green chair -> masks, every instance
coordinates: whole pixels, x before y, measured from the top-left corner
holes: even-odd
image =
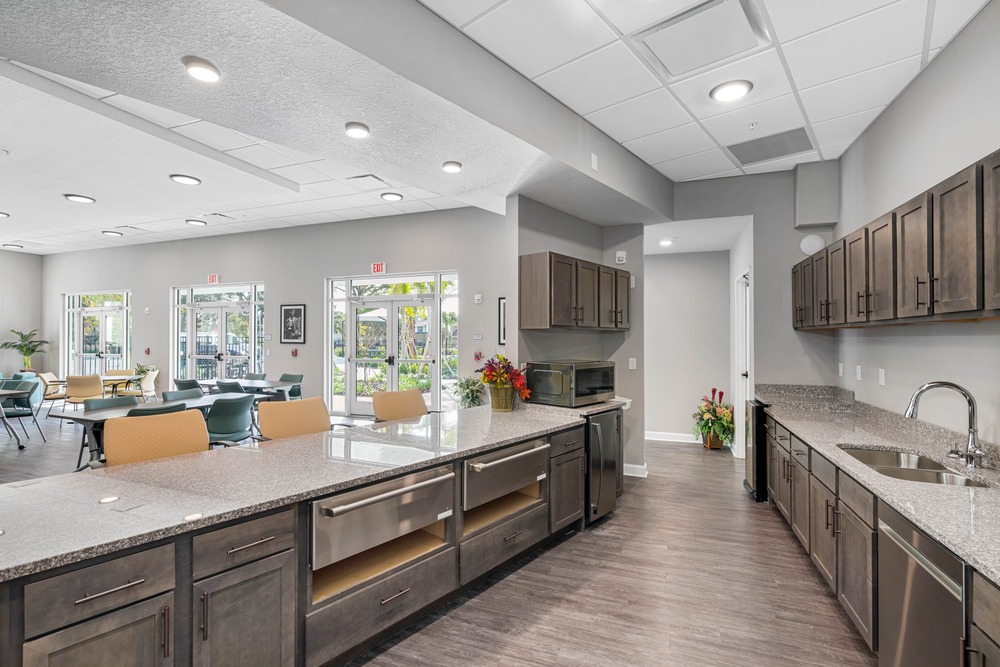
[[[288,390],[287,395],[289,400],[298,400],[302,398],[301,387],[301,383],[303,379],[303,374],[287,374],[287,373],[280,376],[279,381],[284,382],[293,382],[297,384]]]
[[[261,381],[266,380],[266,373],[247,373],[244,379],[250,380]]]
[[[175,379],[174,384],[177,390],[201,389],[199,382],[196,380],[191,380]]]
[[[140,400],[135,396],[114,396],[116,397],[87,399],[83,401],[83,405],[84,411],[137,406]],[[84,451],[88,450],[87,433],[85,429],[81,439],[81,447],[77,467],[80,468]],[[94,436],[97,441],[97,448],[102,450],[103,438],[103,426],[96,426],[93,430]]]
[[[0,388],[15,391],[29,391],[33,393],[27,397],[19,397],[6,399],[2,405],[4,413],[8,418],[16,417],[21,426],[26,438],[30,438],[23,422],[23,417],[31,417],[44,441],[48,442],[38,423],[31,399],[41,381],[36,378],[22,380],[11,379],[0,382]]]
[[[219,393],[230,393],[241,394],[248,393],[237,380],[218,380],[217,385]]]
[[[35,387],[29,399],[32,406],[41,403],[45,389],[45,385],[41,378],[34,372],[23,372],[13,374],[11,378],[13,380],[30,381]]]
[[[174,391],[163,391],[163,401],[183,400],[196,399],[204,396],[204,392],[198,387]]]
[[[211,442],[244,440],[252,436],[251,427],[252,423],[251,412],[254,401],[253,395],[245,394],[237,397],[216,400],[211,407],[206,418],[206,424]]]
[[[168,406],[142,407],[138,407],[129,411],[125,417],[137,417],[181,412],[187,409],[186,403],[177,404]]]

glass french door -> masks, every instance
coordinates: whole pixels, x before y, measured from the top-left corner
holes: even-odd
[[[103,374],[108,370],[125,368],[128,361],[127,354],[128,342],[127,337],[126,314],[124,308],[83,308],[75,312],[75,328],[76,339],[70,348],[69,368],[72,374],[82,375]]]
[[[351,303],[349,320],[352,351],[347,364],[348,376],[347,381],[349,413],[361,415],[373,415],[371,396],[374,391],[392,391],[416,388],[423,394],[429,409],[437,409],[440,376],[437,370],[437,346],[435,342],[439,325],[436,298],[423,299],[383,300]]]
[[[251,316],[249,307],[194,307],[189,310],[187,339],[195,342],[187,358],[187,377],[196,380],[214,379],[237,379],[245,377],[251,366],[252,336]]]

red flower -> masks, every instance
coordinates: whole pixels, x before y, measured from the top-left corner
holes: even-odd
[[[722,391],[719,391],[718,397],[718,401],[721,403],[723,400],[723,395],[724,395]]]

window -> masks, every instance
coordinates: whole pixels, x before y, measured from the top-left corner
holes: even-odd
[[[72,294],[65,297],[65,343],[61,356],[61,365],[69,375],[103,374],[108,370],[129,368],[132,362],[131,341],[131,295],[129,291]]]
[[[246,285],[211,285],[175,289],[175,308],[172,365],[172,376],[181,379],[244,378],[248,372],[264,373],[264,286],[260,284]]]

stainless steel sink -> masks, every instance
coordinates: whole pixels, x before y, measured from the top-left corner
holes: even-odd
[[[932,470],[908,468],[884,467],[873,467],[876,471],[884,475],[903,480],[949,485],[973,487],[987,487],[986,484],[955,473]]]
[[[863,463],[872,467],[886,467],[940,471],[947,470],[945,466],[929,458],[916,454],[895,451],[875,450],[852,447],[840,447],[846,452]]]

